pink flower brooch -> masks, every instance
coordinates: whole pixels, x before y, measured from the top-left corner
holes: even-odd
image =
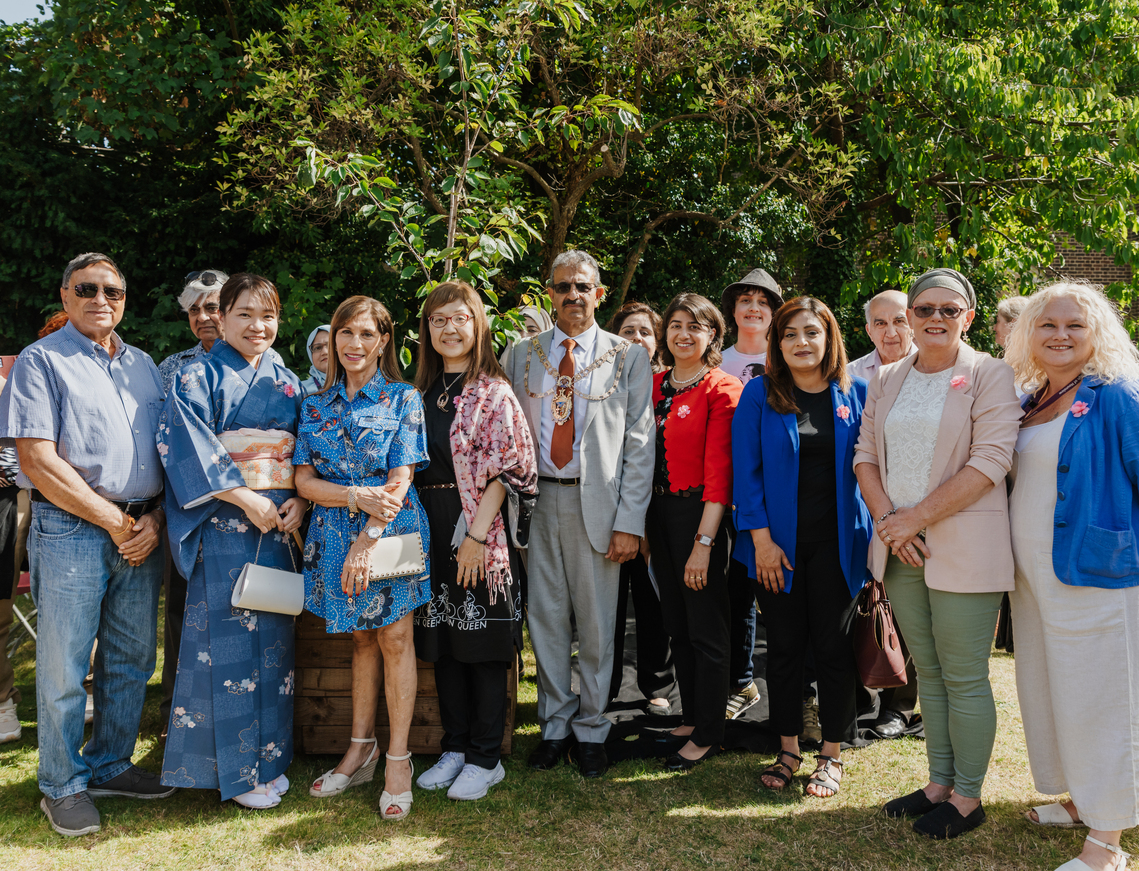
[[[845,420],[849,417],[850,413],[850,408],[845,405],[841,405],[836,408],[836,414],[840,419]]]
[[[959,375],[952,378],[950,382],[951,387],[956,390],[963,390],[968,384],[968,379],[964,376]]]
[[[690,406],[685,405],[681,405],[678,409],[677,413],[680,418],[684,418],[688,416],[691,412]]]
[[[1077,401],[1072,404],[1070,409],[1072,416],[1077,418],[1085,415],[1090,410],[1090,406],[1086,403],[1082,401]]]

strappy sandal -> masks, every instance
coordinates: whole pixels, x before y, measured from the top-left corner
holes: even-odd
[[[832,791],[830,796],[820,796],[806,793],[812,797],[821,798],[830,798],[839,793],[841,780],[835,778],[832,772],[832,766],[837,767],[837,771],[841,776],[843,764],[841,760],[825,755],[817,755],[817,759],[820,764],[807,781],[807,786],[815,786]]]
[[[1106,843],[1089,835],[1086,840],[1113,853],[1117,856],[1113,871],[1124,871],[1127,867],[1127,860],[1132,856],[1123,851],[1120,847]],[[1060,866],[1056,871],[1091,871],[1090,867],[1077,857]]]
[[[413,799],[411,789],[396,795],[392,795],[385,789],[382,793],[378,811],[384,820],[394,821],[401,820],[409,815]],[[414,764],[410,761],[412,755],[410,751],[404,756],[394,756],[385,752],[385,757],[391,761],[408,761],[411,768],[411,775],[414,780]],[[389,812],[392,806],[398,807],[398,813]]]
[[[761,783],[764,787],[777,791],[784,789],[790,782],[802,762],[802,757],[786,750],[781,750],[777,757],[776,761],[766,768],[761,774]],[[780,780],[779,786],[770,786],[762,781],[762,777],[771,777]],[[796,761],[797,765],[793,770],[787,763],[782,761],[784,756]]]
[[[373,781],[378,758],[378,746],[376,738],[361,738],[351,737],[350,742],[361,744],[372,744],[373,746],[364,764],[351,775],[336,773],[334,769],[328,771],[315,781],[308,791],[312,797],[323,798],[337,796],[353,786]]]

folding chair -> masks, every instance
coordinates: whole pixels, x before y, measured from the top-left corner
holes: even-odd
[[[25,636],[30,636],[34,642],[37,638],[35,627],[37,611],[30,596],[30,577],[28,572],[24,572],[20,576],[19,580],[13,592],[13,613],[21,625],[15,627],[12,631],[7,652],[10,659],[17,647],[23,640]],[[26,606],[30,609],[26,615],[16,603],[21,596],[28,596]]]

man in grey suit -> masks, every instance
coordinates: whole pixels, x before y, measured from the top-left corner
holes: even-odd
[[[655,449],[650,360],[644,350],[598,328],[594,311],[604,292],[595,259],[583,251],[567,251],[555,258],[546,287],[556,313],[556,327],[510,347],[502,361],[539,447],[539,496],[533,516],[529,548],[528,618],[538,672],[538,711],[543,738],[528,760],[532,769],[551,769],[575,747],[582,776],[599,777],[609,767],[603,744],[611,725],[604,715],[611,676],[620,564],[637,555],[650,496]],[[571,689],[572,623],[576,619],[579,644],[580,698]]]

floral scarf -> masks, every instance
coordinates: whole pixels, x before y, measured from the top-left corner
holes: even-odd
[[[496,479],[508,489],[530,494],[537,493],[537,459],[530,431],[521,407],[510,387],[505,381],[480,374],[477,379],[465,385],[461,394],[455,401],[456,414],[449,434],[455,474],[463,511],[468,527],[473,521],[483,494],[489,482]],[[494,517],[487,537],[485,570],[490,600],[492,606],[512,582],[507,545],[507,534],[502,515],[499,511]]]

